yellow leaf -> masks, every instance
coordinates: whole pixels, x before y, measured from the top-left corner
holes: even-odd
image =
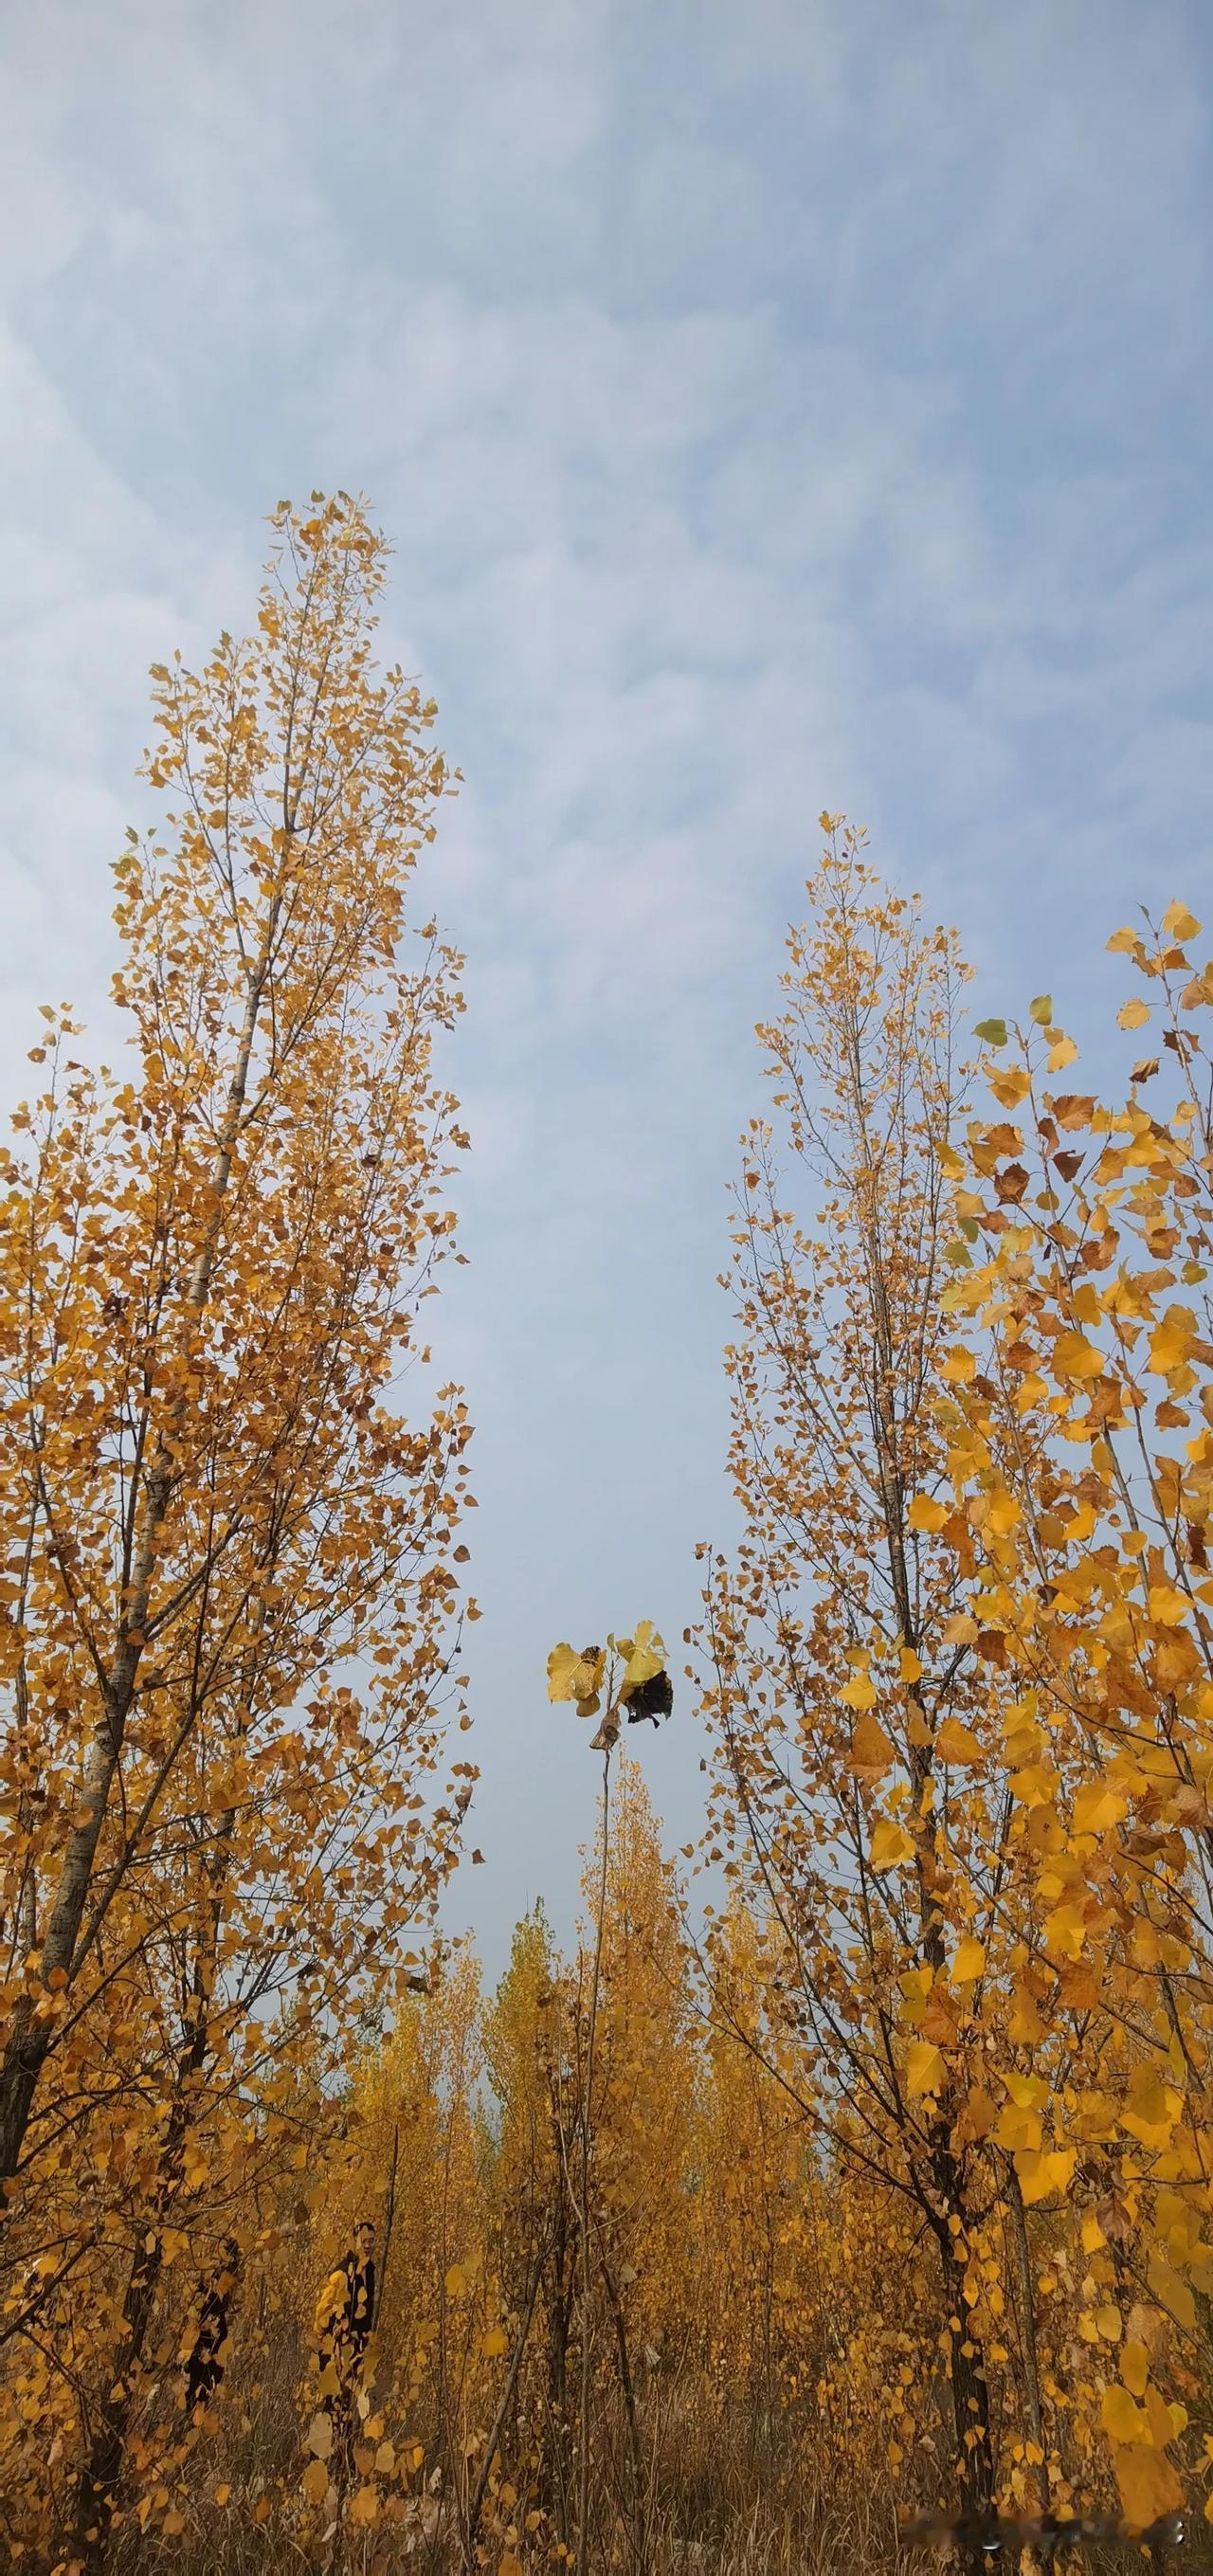
[[[970,1936],[960,1940],[950,1965],[949,1974],[951,1983],[958,1986],[975,1981],[981,1977],[985,1968],[985,1950],[983,1944],[974,1937]]]
[[[1103,1361],[1099,1350],[1077,1331],[1071,1330],[1059,1335],[1054,1345],[1053,1362],[1055,1375],[1081,1382],[1095,1378],[1101,1373]]]
[[[226,2506],[230,2500],[231,2490],[230,2485],[225,2482],[217,2486],[214,2491],[214,2500],[217,2506],[222,2507]]]
[[[1125,2343],[1120,2362],[1121,2377],[1136,2399],[1144,2396],[1148,2378],[1148,2355],[1145,2345],[1135,2338]]]
[[[912,2098],[940,2089],[946,2074],[945,2062],[938,2046],[928,2041],[921,2041],[912,2045],[907,2054],[905,2088],[908,2096]]]
[[[1030,1991],[1021,1981],[1015,1987],[1011,2011],[1006,2033],[1014,2045],[1034,2046],[1046,2036],[1045,2026],[1035,2000]]]
[[[1117,1025],[1126,1030],[1135,1030],[1141,1027],[1148,1019],[1150,1015],[1149,1007],[1139,997],[1132,997],[1117,1014]]]
[[[1041,1762],[1025,1766],[1011,1775],[1010,1786],[1014,1796],[1020,1803],[1033,1807],[1045,1804],[1050,1799],[1056,1778]]]
[[[1094,2321],[1101,2339],[1113,2344],[1120,2343],[1123,2329],[1120,2311],[1111,2301],[1098,2306],[1094,2312]]]
[[[1112,2448],[1113,2467],[1126,2520],[1135,2530],[1144,2530],[1161,2517],[1179,2510],[1184,2502],[1183,2488],[1162,2452],[1135,2441],[1132,2445]]]
[[[976,1373],[976,1359],[974,1353],[962,1345],[957,1345],[949,1353],[943,1364],[942,1375],[947,1382],[953,1384],[967,1384]]]
[[[1086,2141],[1096,2142],[1109,2141],[1114,2137],[1118,2116],[1117,2105],[1110,2094],[1088,2089],[1078,2095],[1073,2115],[1074,2133]],[[1092,2215],[1084,2220],[1083,2240],[1085,2251],[1097,2250],[1106,2240],[1097,2220]],[[1093,2237],[1089,2232],[1093,2230],[1098,2231]]]
[[[503,2328],[498,2326],[487,2330],[482,2342],[482,2352],[486,2358],[495,2358],[504,2354],[508,2348],[508,2338]]]
[[[942,1529],[949,1516],[945,1506],[923,1495],[918,1495],[911,1502],[907,1515],[907,1527],[913,1531],[935,1533]]]
[[[161,2526],[161,2531],[165,2536],[176,2537],[185,2530],[184,2517],[175,2507],[165,2514]]]
[[[980,2086],[971,2088],[963,2107],[962,2118],[969,2135],[977,2139],[985,2138],[991,2133],[995,2122],[995,2105],[990,2095]]]
[[[318,2459],[312,2459],[304,2470],[301,2483],[303,2492],[309,2501],[316,2504],[322,2503],[328,2489],[329,2479],[327,2467]]]
[[[857,1710],[870,1710],[875,1704],[877,1695],[869,1675],[863,1671],[854,1674],[839,1691],[840,1701]]]
[[[1020,2179],[1020,2191],[1025,2200],[1048,2200],[1048,2192],[1068,2192],[1077,2162],[1077,2149],[1072,2146],[1054,2146],[1041,2156],[1026,2153],[1015,2157],[1015,2171]]]
[[[469,2286],[467,2272],[458,2264],[452,2264],[446,2273],[444,2285],[447,2298],[455,2299],[465,2295]]]
[[[1143,2399],[1151,2440],[1156,2450],[1163,2451],[1187,2421],[1186,2410],[1177,2403],[1168,2404],[1155,2386],[1148,2385]]]
[[[911,1861],[914,1855],[914,1844],[908,1833],[894,1819],[880,1818],[873,1829],[868,1865],[878,1874]]]
[[[900,1679],[904,1686],[909,1687],[921,1678],[924,1669],[918,1656],[915,1651],[903,1645],[899,1650]]]
[[[585,1649],[580,1654],[563,1642],[554,1648],[547,1659],[548,1695],[550,1701],[576,1701],[580,1715],[587,1716],[597,1712],[599,1690],[605,1665],[605,1651],[597,1647]]]
[[[1200,935],[1201,924],[1181,902],[1177,900],[1169,905],[1162,917],[1161,929],[1171,941],[1186,942]]]
[[[1149,2148],[1164,2148],[1169,2145],[1173,2128],[1182,2108],[1182,2097],[1174,2087],[1166,2083],[1160,2073],[1147,2067],[1140,2067],[1134,2071],[1129,2087],[1129,2108],[1121,2113],[1119,2125]]]
[[[877,1719],[866,1711],[858,1720],[853,1730],[851,1746],[847,1759],[847,1768],[861,1776],[879,1778],[891,1765],[896,1758],[894,1746]]]
[[[949,1714],[944,1719],[935,1736],[935,1747],[938,1757],[944,1762],[965,1765],[978,1764],[985,1758],[982,1746],[974,1732],[966,1725]]]
[[[581,1659],[575,1650],[566,1642],[558,1645],[551,1650],[547,1659],[548,1695],[550,1701],[563,1701],[571,1698],[572,1694],[569,1684],[569,1677]]]
[[[1105,1781],[1095,1781],[1084,1786],[1075,1795],[1073,1810],[1073,1830],[1079,1834],[1099,1834],[1117,1825],[1127,1812],[1127,1799]]]
[[[943,1642],[950,1644],[966,1644],[975,1642],[979,1632],[976,1621],[966,1613],[953,1613],[944,1624],[942,1632]]]
[[[999,2114],[994,2133],[997,2143],[1020,2157],[1036,2159],[1032,2171],[1039,2162],[1042,2121],[1039,2111],[1031,2107],[1005,2104]]]
[[[1151,1619],[1163,1625],[1176,1626],[1184,1621],[1191,1606],[1186,1596],[1174,1587],[1166,1584],[1158,1584],[1150,1587],[1147,1600],[1148,1612]]]
[[[1192,1310],[1177,1304],[1170,1307],[1151,1335],[1148,1369],[1153,1373],[1167,1375],[1184,1364],[1196,1334],[1196,1316]]]
[[[1079,1051],[1073,1039],[1063,1035],[1050,1049],[1046,1061],[1048,1073],[1056,1073],[1075,1060]]]
[[[1045,1946],[1051,1955],[1076,1960],[1081,1956],[1085,1944],[1086,1928],[1083,1907],[1077,1900],[1071,1900],[1054,1907],[1045,1918],[1043,1933]]]
[[[1156,2252],[1149,2259],[1147,2276],[1150,2289],[1160,2305],[1168,2311],[1178,2324],[1189,2332],[1194,2332],[1197,2324],[1197,2315],[1193,2296],[1188,2286],[1160,2253]]]
[[[349,2505],[349,2519],[354,2524],[363,2527],[370,2527],[378,2520],[380,2509],[380,2498],[378,2492],[370,2485],[363,2485],[355,2493]]]
[[[1144,2413],[1124,2386],[1116,2381],[1105,2390],[1101,2406],[1101,2427],[1112,2441],[1128,2445],[1145,2442],[1149,2439],[1148,2423]]]

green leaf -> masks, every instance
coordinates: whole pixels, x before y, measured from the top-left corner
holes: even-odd
[[[1030,1002],[1030,1017],[1037,1026],[1046,1027],[1052,1023],[1053,1012],[1052,997],[1048,994],[1040,994]]]
[[[990,1019],[976,1025],[976,1036],[992,1048],[1000,1048],[1007,1043],[1007,1026],[1003,1019]]]

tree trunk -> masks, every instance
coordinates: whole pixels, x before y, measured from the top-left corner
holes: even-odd
[[[987,2376],[981,2343],[967,2320],[963,2292],[963,2267],[957,2262],[949,2240],[941,2243],[945,2297],[949,2315],[960,2317],[960,2332],[950,2332],[949,2368],[955,2427],[958,2481],[962,2527],[957,2539],[958,2562],[968,2576],[980,2576],[989,2564],[981,2539],[992,2512],[995,2478]]]
[[[195,2089],[207,2056],[209,2027],[208,2000],[216,1958],[221,1917],[221,1892],[217,1888],[212,1897],[205,1948],[200,1948],[194,1964],[187,2042],[178,2058],[169,2117],[148,2222],[138,2246],[123,2307],[122,2334],[107,2381],[90,2447],[79,2480],[67,2558],[87,2576],[99,2576],[107,2561],[111,2529],[145,2345],[163,2265],[162,2228],[181,2178]]]
[[[161,2240],[157,2231],[151,2231],[135,2257],[123,2310],[123,2332],[87,2458],[78,2482],[71,2535],[64,2553],[69,2567],[81,2570],[81,2576],[97,2576],[105,2567],[138,2377],[162,2267]]]
[[[632,2493],[633,2552],[638,2576],[645,2576],[647,2561],[647,2521],[645,2506],[643,2456],[630,2361],[626,2325],[618,2292],[602,2241],[601,2221],[597,2225],[600,2250],[600,2265],[615,2333],[619,2382],[623,2401],[628,2438]]]
[[[1035,2320],[1035,2289],[1025,2210],[1018,2174],[1011,2158],[1007,2158],[1007,2183],[1018,2290],[1027,2418],[1032,2441],[1043,2455],[1036,2472],[1042,2510],[1049,2509],[1048,2471],[1044,2455],[1043,2417]]]

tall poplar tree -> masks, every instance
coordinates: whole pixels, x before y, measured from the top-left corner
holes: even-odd
[[[407,910],[410,880],[448,776],[428,738],[435,710],[397,668],[377,674],[371,656],[387,550],[357,502],[314,495],[310,513],[280,505],[253,637],[223,636],[203,670],[155,669],[156,738],[144,774],[168,810],[117,862],[118,1001],[130,1019],[129,1061],[114,1075],[84,1069],[67,1012],[48,1013],[46,1090],[17,1120],[0,1209],[0,1671],[6,1694],[0,2170],[9,2205],[7,2260],[51,2337],[66,2337],[72,2297],[88,2282],[104,2382],[68,2520],[77,2556],[103,2553],[150,2325],[168,2264],[183,2256],[284,2144],[302,2070],[318,2114],[368,1979],[385,1980],[451,1862],[472,1773],[459,1762],[438,1805],[426,1796],[443,1743],[467,1422],[457,1390],[399,1392],[424,1352],[419,1313],[455,1223],[441,1196],[456,1107],[435,1073],[434,1041],[460,1010],[457,957]]]
[[[952,935],[925,925],[918,906],[886,893],[864,861],[860,835],[823,815],[828,838],[805,927],[790,933],[781,1015],[759,1031],[772,1090],[771,1114],[749,1125],[733,1240],[739,1336],[727,1355],[734,1418],[729,1464],[744,1523],[736,1559],[709,1558],[703,1642],[710,1660],[707,1709],[717,1748],[713,1834],[733,1877],[749,1884],[764,1922],[771,2029],[801,2039],[799,2094],[817,2139],[910,2204],[938,2250],[941,2334],[948,2352],[962,2493],[971,2507],[988,2504],[994,2477],[989,2391],[974,2277],[974,2132],[962,2113],[967,2086],[958,2057],[975,1920],[998,1864],[979,1789],[967,1788],[958,1850],[948,1789],[981,1754],[970,1720],[992,1687],[952,1624],[963,1600],[957,1559],[916,1519],[914,1500],[937,1479],[943,1452],[934,1410],[951,1330],[939,1307],[951,1191],[944,1164],[960,1086],[953,1054],[962,969]]]

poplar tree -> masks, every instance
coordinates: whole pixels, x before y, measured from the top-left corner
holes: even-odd
[[[452,1243],[444,1155],[463,1139],[435,1064],[435,1042],[461,1009],[457,958],[409,908],[410,883],[448,773],[428,739],[436,710],[398,668],[378,674],[371,659],[387,550],[356,501],[315,495],[309,513],[279,505],[254,635],[221,639],[202,670],[154,669],[155,741],[143,771],[165,812],[118,860],[116,997],[130,1026],[125,1062],[113,1074],[80,1063],[69,1013],[47,1012],[45,1090],[18,1118],[0,1206],[0,1676],[5,1690],[0,2141],[12,2279],[37,2268],[25,2305],[66,2349],[73,2301],[87,2283],[103,2384],[68,2521],[78,2557],[103,2554],[141,2365],[166,2266],[231,2221],[218,2213],[286,2155],[283,2104],[303,2087],[318,2116],[367,1981],[387,1978],[450,1865],[473,1774],[459,1762],[437,1801],[428,1795],[444,1738],[468,1420],[456,1389],[401,1388],[424,1358],[421,1306]]]

